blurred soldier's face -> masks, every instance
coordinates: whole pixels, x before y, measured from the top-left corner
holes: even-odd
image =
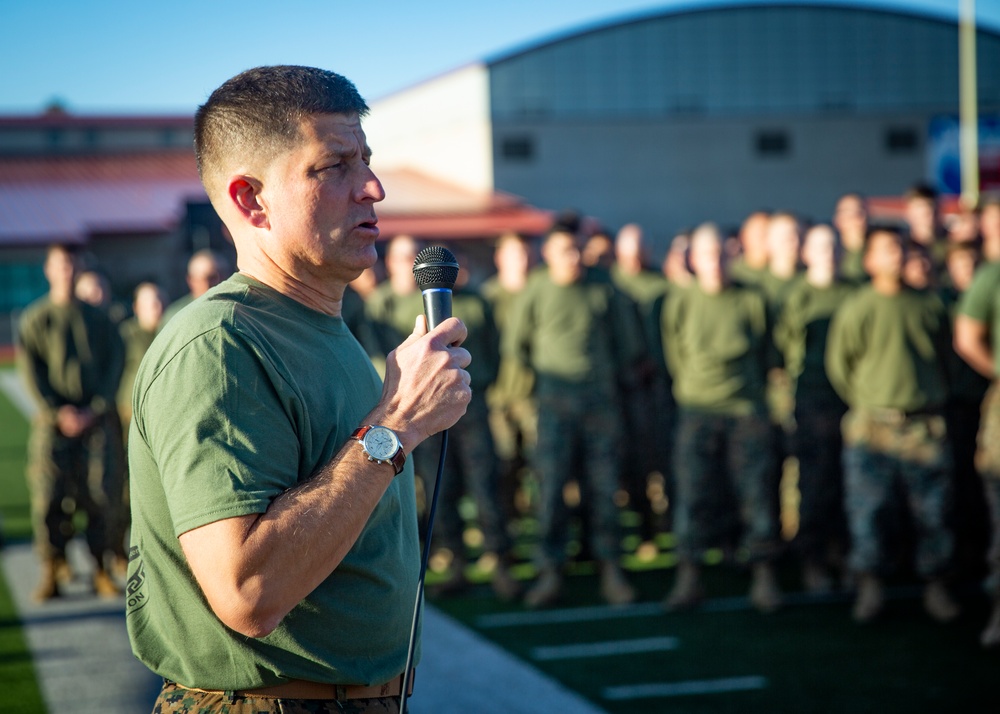
[[[721,284],[723,272],[723,245],[721,237],[713,231],[707,230],[696,230],[691,239],[689,258],[692,271],[702,286],[715,286]]]
[[[192,261],[188,271],[187,281],[192,295],[199,297],[213,287],[221,282],[221,277],[219,269],[214,260],[206,256],[199,256]]]
[[[793,264],[797,262],[800,248],[800,237],[798,223],[793,219],[786,216],[778,216],[769,222],[767,233],[767,239],[768,251],[771,261],[782,265]]]
[[[582,273],[582,256],[575,237],[567,233],[554,233],[546,241],[541,252],[548,268],[552,281],[558,285],[568,285],[578,280]]]
[[[823,281],[832,280],[836,270],[838,255],[838,247],[836,238],[832,229],[826,226],[817,226],[807,231],[802,252],[802,258],[812,276]]]
[[[876,232],[871,236],[865,256],[865,269],[873,277],[899,277],[902,272],[904,255],[900,239],[896,235],[886,232]]]
[[[933,201],[922,198],[914,198],[907,201],[905,212],[906,220],[910,227],[912,236],[917,240],[926,241],[933,237],[936,223],[936,208]]]
[[[387,249],[385,262],[391,285],[396,293],[401,295],[411,293],[417,289],[417,285],[413,270],[414,262],[419,251],[416,241],[407,236],[398,236],[392,240]]]
[[[77,271],[77,262],[75,257],[63,250],[55,249],[47,255],[43,270],[52,292],[60,296],[67,298],[73,294],[74,283]]]
[[[983,240],[983,246],[985,257],[989,260],[1000,260],[1000,204],[989,204],[983,208],[980,217],[980,230]]]
[[[85,272],[76,280],[75,293],[77,298],[92,305],[99,307],[104,305],[109,302],[110,298],[103,282],[97,274],[92,272]]]
[[[947,267],[950,279],[955,288],[960,292],[967,290],[972,281],[977,265],[977,257],[974,251],[970,250],[960,250],[950,254],[947,260]]]
[[[521,240],[506,240],[498,247],[495,257],[495,263],[499,272],[518,274],[527,274],[530,263],[528,248]]]
[[[160,323],[164,310],[164,304],[159,290],[149,284],[139,289],[134,300],[133,309],[137,320],[142,328],[148,331],[154,331]]]
[[[834,225],[842,235],[863,235],[867,230],[867,212],[863,202],[856,196],[846,196],[837,203],[833,220]]]

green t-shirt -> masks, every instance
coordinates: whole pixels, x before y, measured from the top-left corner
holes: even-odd
[[[825,362],[830,382],[848,405],[855,407],[912,411],[943,407],[948,396],[947,373],[947,355],[952,340],[948,313],[936,293],[905,288],[895,295],[883,295],[867,284],[859,288],[836,313],[830,326]]]
[[[586,270],[580,279],[570,285],[557,285],[552,282],[546,267],[534,270],[512,307],[502,346],[504,356],[532,369],[536,377],[536,389],[540,394],[552,388],[579,387],[610,395],[616,392],[620,376],[633,368],[644,353],[644,344],[638,317],[632,302],[614,286],[606,272],[591,268]]]
[[[673,378],[673,390],[676,401],[681,407],[713,413],[743,415],[766,413],[765,388],[768,368],[774,364],[767,305],[764,295],[758,289],[731,285],[716,294],[708,294],[695,285],[668,298],[663,314],[663,344],[669,370]]]
[[[824,364],[828,330],[833,315],[855,288],[852,284],[838,281],[826,287],[817,287],[804,279],[797,282],[787,295],[775,329],[775,342],[783,354],[785,367],[789,375],[795,382],[796,398],[807,402],[833,405],[842,403],[829,381]]]
[[[157,337],[139,368],[133,399],[134,416],[129,438],[132,522],[127,611],[128,628],[135,655],[157,674],[191,687],[234,690],[278,684],[287,677],[334,683],[372,684],[388,681],[404,669],[419,572],[419,554],[413,472],[410,461],[386,491],[357,540],[335,571],[299,604],[266,637],[252,639],[228,629],[209,608],[184,559],[177,536],[187,531],[221,519],[264,512],[278,495],[308,479],[332,459],[380,398],[382,384],[373,366],[342,320],[314,311],[248,277],[236,274],[176,316]]]
[[[135,377],[142,359],[156,335],[156,331],[152,332],[142,329],[136,317],[125,319],[119,326],[119,331],[124,344],[125,352],[124,369],[118,391],[117,400],[120,412],[125,419],[129,419],[131,412],[131,398]]]
[[[960,300],[958,307],[958,314],[968,317],[987,326],[992,346],[995,370],[1000,374],[1000,263],[984,263],[977,270],[971,284]]]
[[[54,420],[56,410],[63,406],[89,407],[99,414],[114,408],[124,360],[124,348],[117,328],[104,310],[76,300],[66,305],[55,305],[47,295],[28,305],[20,319],[17,340],[17,360],[21,375],[40,408],[39,417],[48,421]]]

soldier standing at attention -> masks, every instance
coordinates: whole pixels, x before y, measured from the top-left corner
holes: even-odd
[[[18,334],[18,362],[23,379],[40,407],[33,424],[29,447],[28,470],[35,546],[42,563],[42,576],[33,598],[42,602],[58,596],[60,575],[66,572],[66,545],[72,534],[66,527],[73,515],[63,509],[72,502],[87,515],[86,538],[96,564],[92,582],[97,595],[116,596],[120,590],[104,566],[104,552],[111,549],[113,522],[119,512],[122,487],[118,469],[104,469],[108,420],[118,427],[115,398],[122,372],[124,350],[115,325],[103,310],[76,299],[73,286],[78,269],[78,256],[72,247],[58,245],[49,247],[43,268],[50,287],[49,293],[27,307],[21,319]]]
[[[561,595],[569,529],[569,510],[563,496],[566,483],[576,479],[585,500],[581,508],[590,518],[591,549],[599,563],[601,596],[612,605],[632,602],[636,596],[617,563],[621,553],[618,507],[613,498],[619,482],[618,444],[622,436],[618,375],[632,369],[643,354],[643,342],[633,305],[611,282],[605,270],[584,267],[577,236],[565,230],[554,230],[546,238],[541,252],[546,265],[534,271],[513,307],[503,347],[504,355],[530,367],[534,373],[539,420],[534,468],[540,482],[538,566],[540,577],[524,598],[527,607],[538,608],[553,604]]]
[[[831,569],[842,570],[848,547],[847,528],[843,505],[842,443],[840,423],[847,407],[829,382],[824,365],[827,335],[832,316],[854,289],[853,284],[843,281],[839,274],[839,248],[836,235],[830,226],[820,224],[810,228],[805,235],[802,254],[806,269],[805,277],[788,292],[775,332],[775,340],[784,355],[785,368],[794,386],[794,430],[791,449],[798,461],[799,519],[793,544],[802,562],[803,584],[807,592],[822,593],[832,590]]]
[[[977,372],[992,381],[982,403],[981,418],[978,436],[975,464],[982,478],[990,515],[991,537],[987,556],[988,572],[984,587],[992,601],[992,611],[987,624],[981,634],[982,646],[992,648],[1000,646],[1000,380],[1000,262],[989,262],[977,270],[971,284],[960,300],[955,325],[955,349]]]
[[[501,356],[497,378],[487,391],[487,400],[490,410],[490,424],[500,465],[499,483],[501,504],[508,521],[530,511],[531,483],[528,479],[528,470],[537,434],[537,412],[532,395],[534,376],[530,369],[515,360],[505,359]],[[532,247],[524,236],[514,233],[506,233],[498,239],[494,252],[495,274],[481,283],[480,292],[491,305],[495,322],[502,342],[511,307],[517,295],[524,289],[528,276],[536,261]]]
[[[947,396],[947,356],[950,346],[951,332],[947,310],[936,293],[909,288],[902,280],[904,248],[898,231],[875,227],[866,238],[865,267],[872,281],[858,290],[834,316],[829,333],[825,362],[830,382],[850,408],[843,422],[846,507],[851,539],[849,564],[859,580],[853,619],[865,624],[879,615],[884,605],[883,581],[892,559],[886,522],[898,504],[900,488],[906,493],[906,503],[917,529],[916,570],[927,582],[924,592],[924,607],[936,621],[951,621],[960,613],[947,588],[945,577],[953,563],[954,537],[947,524],[952,501],[952,460],[944,413]]]
[[[772,432],[765,395],[768,369],[774,358],[766,299],[761,291],[731,283],[727,277],[722,236],[714,224],[703,224],[692,233],[689,259],[696,283],[669,299],[663,317],[663,341],[679,411],[674,454],[676,493],[673,520],[680,559],[676,581],[664,604],[669,611],[694,607],[702,601],[701,560],[707,548],[727,544],[734,522],[739,526],[740,540],[753,573],[749,599],[757,610],[769,613],[782,605],[772,563],[781,550],[774,481]]]

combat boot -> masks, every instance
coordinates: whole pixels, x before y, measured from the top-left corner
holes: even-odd
[[[515,601],[522,593],[522,588],[520,582],[513,577],[503,559],[499,559],[497,563],[494,571],[492,575],[491,586],[494,592],[499,599],[506,602]]]
[[[663,607],[668,611],[672,611],[692,609],[700,605],[704,597],[704,593],[700,576],[700,567],[690,562],[682,561],[678,566],[676,579],[673,588],[663,603]]]
[[[985,628],[982,632],[980,638],[981,645],[985,648],[992,648],[1000,646],[1000,598],[994,599],[991,615]]]
[[[750,602],[756,610],[765,614],[774,612],[782,606],[782,593],[776,579],[772,566],[767,563],[758,563],[752,567],[752,581],[749,596]]]
[[[923,601],[926,612],[935,620],[942,623],[952,622],[960,613],[960,608],[950,594],[943,580],[935,579],[928,583],[924,591]]]
[[[109,573],[103,568],[97,568],[94,573],[92,582],[95,594],[103,598],[111,598],[120,596],[122,592]]]
[[[57,578],[57,573],[58,565],[55,558],[45,558],[41,564],[41,574],[39,583],[32,595],[33,601],[41,603],[55,598],[60,595]]]
[[[529,609],[537,609],[546,607],[555,603],[561,595],[563,583],[562,575],[556,566],[544,566],[541,571],[539,578],[526,595],[524,600],[525,606]]]
[[[881,613],[884,603],[884,590],[880,579],[869,573],[859,574],[857,593],[852,613],[853,619],[857,622],[863,624],[871,622]]]
[[[621,569],[615,561],[601,561],[600,570],[600,592],[605,601],[612,605],[623,605],[633,603],[636,596],[634,588],[630,585]]]
[[[823,595],[831,593],[833,589],[833,581],[826,568],[814,560],[810,559],[803,564],[802,579],[804,590],[808,593],[816,595]]]

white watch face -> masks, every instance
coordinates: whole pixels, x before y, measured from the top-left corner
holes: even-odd
[[[373,458],[379,460],[390,460],[399,448],[399,442],[394,432],[385,427],[375,426],[368,431],[364,438],[364,447],[368,454]]]

